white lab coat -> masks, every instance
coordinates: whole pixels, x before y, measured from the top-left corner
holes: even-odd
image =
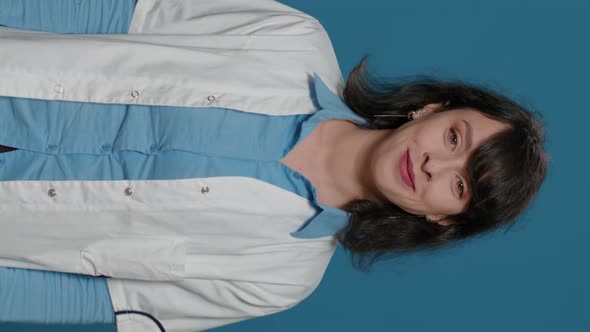
[[[0,266],[4,266],[108,276],[108,286],[115,311],[134,310],[152,315],[170,332],[197,331],[288,309],[303,300],[317,287],[337,245],[333,235],[308,240],[290,236],[317,212],[307,199],[263,181],[245,177],[214,177],[173,180],[70,181],[0,181]],[[60,35],[0,27],[0,95],[40,99],[103,103],[221,107],[272,115],[308,114],[315,111],[309,84],[317,73],[334,93],[341,93],[343,81],[331,43],[324,29],[315,18],[271,0],[220,0],[202,1],[180,0],[139,0],[128,35]],[[137,314],[117,316],[118,332],[148,332],[160,330],[150,318]]]

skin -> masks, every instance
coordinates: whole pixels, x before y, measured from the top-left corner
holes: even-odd
[[[437,112],[442,104],[429,104],[409,122],[396,129],[374,130],[361,129],[351,122],[343,120],[331,120],[322,122],[314,131],[294,148],[281,162],[306,176],[316,188],[319,202],[326,205],[341,208],[352,199],[368,199],[392,202],[409,213],[425,216],[428,220],[446,226],[455,222],[446,216],[464,212],[470,200],[470,190],[467,179],[467,163],[471,154],[486,140],[495,134],[507,129],[508,125],[486,117],[476,110],[468,108]],[[408,149],[413,165],[415,190],[403,182],[400,170],[400,160]],[[471,124],[471,146],[467,146],[467,128],[463,120]]]

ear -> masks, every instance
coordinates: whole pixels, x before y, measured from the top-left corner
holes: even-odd
[[[449,218],[446,217],[448,216],[440,215],[427,215],[426,218],[428,222],[436,223],[442,226],[448,226],[456,223],[453,219]]]
[[[439,110],[443,105],[443,103],[432,103],[426,105],[412,116],[414,120],[428,115],[433,113]]]

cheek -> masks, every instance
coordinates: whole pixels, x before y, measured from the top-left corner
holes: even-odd
[[[427,151],[432,153],[440,150],[445,148],[444,143],[445,136],[443,128],[435,127],[423,127],[416,131],[414,138],[416,143],[419,147],[421,151]]]
[[[424,194],[422,198],[425,208],[429,210],[430,213],[443,214],[451,214],[457,209],[458,205],[458,201],[453,195],[450,188],[448,183],[439,181],[440,182],[431,182],[426,189]]]
[[[377,178],[377,184],[383,189],[390,187],[395,184],[396,180],[396,172],[398,172],[398,168],[395,164],[395,157],[394,152],[390,151],[380,154],[377,158],[376,163],[373,170],[372,170]]]

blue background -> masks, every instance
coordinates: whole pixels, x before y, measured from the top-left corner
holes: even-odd
[[[508,232],[504,229],[469,242],[460,247],[428,255],[413,255],[379,264],[368,274],[353,269],[345,252],[338,248],[319,287],[311,296],[291,310],[210,330],[215,332],[246,331],[397,331],[412,332],[447,331],[549,331],[590,332],[590,270],[588,261],[590,225],[583,209],[588,203],[586,191],[590,182],[586,176],[586,164],[590,161],[583,137],[590,119],[590,109],[587,104],[590,70],[589,18],[590,3],[586,1],[567,1],[497,0],[493,2],[459,0],[455,1],[417,0],[410,2],[374,0],[327,0],[321,1],[281,0],[286,4],[310,14],[318,19],[329,33],[345,79],[364,54],[373,54],[368,63],[370,71],[386,78],[420,74],[432,75],[441,79],[460,79],[492,88],[541,113],[547,129],[546,148],[551,158],[548,174],[544,186],[528,210]],[[114,326],[34,328],[17,324],[3,324],[0,330],[19,332],[42,331],[70,331],[115,332]]]
[[[414,255],[397,261],[383,262],[368,274],[354,271],[341,247],[337,250],[319,287],[309,298],[288,311],[212,330],[217,332],[270,331],[375,331],[428,332],[432,331],[477,332],[515,331],[590,332],[590,264],[587,257],[590,252],[590,220],[583,209],[589,205],[587,165],[590,161],[586,147],[590,109],[588,105],[590,68],[590,1],[525,1],[521,0],[467,1],[414,0],[410,2],[374,0],[318,1],[285,0],[281,2],[313,15],[322,23],[330,36],[345,78],[365,53],[370,53],[369,70],[384,77],[426,74],[448,79],[461,79],[490,87],[541,113],[547,129],[546,149],[551,157],[548,175],[540,192],[528,210],[508,232],[502,230],[470,242],[461,247],[432,255]]]

